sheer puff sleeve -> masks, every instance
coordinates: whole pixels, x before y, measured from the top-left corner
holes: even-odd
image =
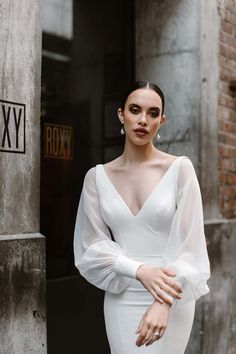
[[[113,293],[119,293],[126,289],[130,283],[131,278],[135,278],[136,272],[139,267],[142,263],[133,260],[127,257],[122,249],[116,242],[112,241],[109,230],[102,217],[100,209],[98,194],[96,187],[96,168],[92,167],[87,173],[85,177],[77,214],[74,235],[74,251],[75,265],[79,270],[81,275],[90,283],[103,290]]]
[[[210,276],[210,268],[204,231],[204,225],[202,201],[200,188],[193,164],[190,159],[187,157],[182,159],[179,165],[176,190],[177,200],[177,208],[171,226],[169,238],[165,253],[166,267],[176,272],[175,279],[181,284],[183,289],[182,298],[178,303],[184,303],[188,301],[195,300],[209,292],[207,281]]]

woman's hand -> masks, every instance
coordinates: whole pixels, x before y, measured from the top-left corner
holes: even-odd
[[[173,304],[173,301],[167,296],[169,295],[175,299],[181,299],[181,296],[179,295],[182,291],[181,287],[177,282],[172,279],[176,274],[172,271],[162,268],[155,268],[145,265],[141,265],[138,269],[136,273],[136,279],[140,281],[142,284],[150,293],[154,298],[154,299],[160,303],[166,302],[169,304]]]
[[[146,344],[146,346],[150,345],[157,340],[161,338],[164,334],[165,330],[167,326],[168,319],[170,306],[165,303],[161,304],[155,301],[152,305],[150,305],[145,313],[142,318],[138,328],[135,333],[139,335],[136,341],[136,345],[139,347]],[[156,333],[156,335],[153,334]]]

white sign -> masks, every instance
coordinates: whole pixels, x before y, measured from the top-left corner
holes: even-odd
[[[0,100],[0,151],[4,152],[21,153],[25,153],[25,104],[18,103]]]

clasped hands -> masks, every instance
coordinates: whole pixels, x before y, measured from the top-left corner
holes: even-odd
[[[136,273],[136,279],[140,281],[142,284],[149,292],[154,298],[157,302],[162,303],[165,301],[168,304],[172,305],[173,301],[169,297],[168,295],[176,299],[181,299],[180,293],[182,292],[180,285],[172,278],[177,275],[173,271],[163,268],[156,268],[144,265],[141,265],[138,269]]]
[[[136,341],[137,346],[145,345],[150,345],[156,340],[162,337],[166,328],[168,320],[169,311],[174,299],[181,299],[180,293],[181,295],[182,290],[179,284],[173,278],[176,274],[172,271],[165,268],[155,268],[144,265],[141,265],[136,272],[136,277],[154,298],[154,302],[148,308],[143,316],[135,333],[139,335]]]

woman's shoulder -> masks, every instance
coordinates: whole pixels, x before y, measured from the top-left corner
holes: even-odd
[[[101,164],[97,164],[94,166],[89,168],[89,169],[86,173],[84,177],[84,184],[91,184],[96,185],[97,183],[97,177],[99,174],[99,170],[100,172],[102,167],[102,170],[104,165],[100,163]]]
[[[94,166],[90,168],[89,169],[86,173],[85,176],[85,178],[90,178],[94,176],[96,172],[96,166]]]
[[[179,155],[178,173],[178,179],[181,180],[186,181],[193,178],[197,178],[196,172],[195,168],[194,163],[190,157],[185,155],[181,155],[180,157]]]
[[[168,153],[161,151],[161,156],[164,160],[169,161],[170,161],[170,162],[175,160],[178,159],[182,160],[187,159],[190,161],[191,161],[191,158],[189,156],[185,155],[176,155]]]
[[[192,160],[189,156],[185,155],[174,155],[167,153],[162,152],[161,158],[163,162],[162,163],[164,167],[164,170],[168,170],[172,165],[176,167],[176,172],[178,180],[182,180],[184,181],[188,180],[194,176],[196,177],[196,173],[193,161]]]
[[[86,173],[84,178],[85,182],[87,181],[91,181],[95,182],[96,180],[96,174],[98,169],[101,168],[101,167],[106,169],[108,166],[108,170],[110,168],[116,167],[117,166],[117,162],[119,162],[119,157],[115,159],[108,162],[104,164],[100,163],[95,165],[90,168],[89,169]]]
[[[94,166],[90,168],[89,169],[86,173],[84,177],[84,186],[87,186],[95,184],[96,178],[96,166]]]
[[[162,165],[166,167],[170,167],[173,162],[174,164],[175,160],[179,160],[180,165],[191,164],[192,162],[190,158],[186,155],[175,155],[161,151],[159,151],[159,155],[157,157],[157,162],[160,163],[160,161]]]

